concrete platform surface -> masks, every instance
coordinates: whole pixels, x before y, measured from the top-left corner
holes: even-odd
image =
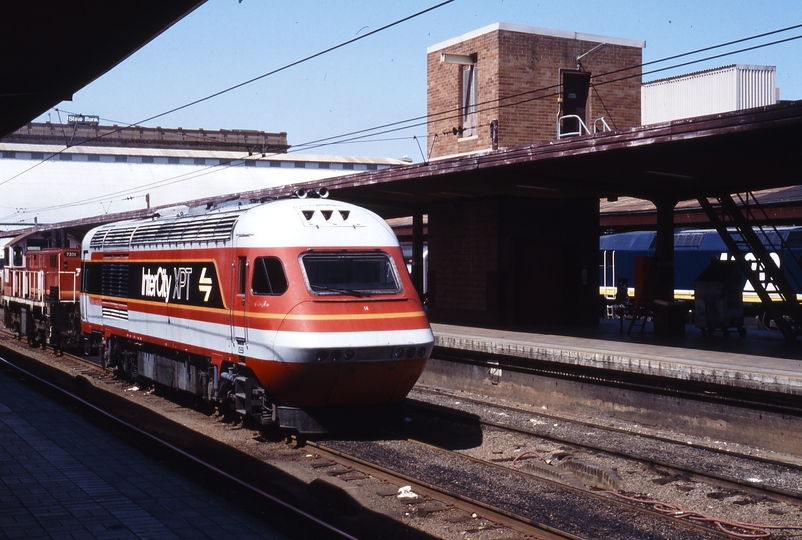
[[[90,424],[80,417],[0,372],[0,538],[131,539],[235,538],[242,539],[273,539],[286,538],[262,522],[188,480]]]
[[[736,334],[725,338],[720,334],[702,336],[699,330],[689,325],[685,336],[667,341],[660,341],[649,331],[628,333],[626,324],[622,333],[618,321],[602,320],[598,327],[574,329],[548,328],[538,332],[525,332],[432,323],[436,346],[457,350],[533,359],[572,365],[723,385],[793,395],[802,395],[802,339],[793,345],[785,342],[779,332],[750,329],[743,338]]]

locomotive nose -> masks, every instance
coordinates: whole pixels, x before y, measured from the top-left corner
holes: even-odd
[[[277,359],[281,361],[287,373],[292,373],[295,378],[291,386],[304,394],[307,406],[324,406],[391,403],[403,399],[418,379],[423,370],[433,347],[433,337],[427,322],[410,324],[408,313],[383,312],[379,303],[371,304],[368,310],[348,303],[333,303],[308,302],[297,305],[283,320],[276,335],[275,348]]]

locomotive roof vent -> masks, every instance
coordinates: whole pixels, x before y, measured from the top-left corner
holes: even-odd
[[[313,208],[303,208],[299,209],[306,226],[349,226],[356,227],[361,225],[354,221],[354,217],[351,210],[345,210],[323,206],[323,208],[319,207]]]

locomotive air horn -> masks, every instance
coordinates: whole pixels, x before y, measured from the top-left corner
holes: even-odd
[[[317,190],[318,196],[322,199],[328,198],[330,192],[329,191],[326,187],[322,187]]]
[[[302,199],[306,198],[308,193],[307,192],[304,188],[300,188],[293,190],[293,196],[298,197],[296,198]]]

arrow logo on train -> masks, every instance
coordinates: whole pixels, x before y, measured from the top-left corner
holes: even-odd
[[[204,302],[208,302],[210,294],[212,290],[212,280],[210,277],[206,277],[206,272],[207,268],[203,266],[199,282],[199,290],[205,294],[204,298]]]

